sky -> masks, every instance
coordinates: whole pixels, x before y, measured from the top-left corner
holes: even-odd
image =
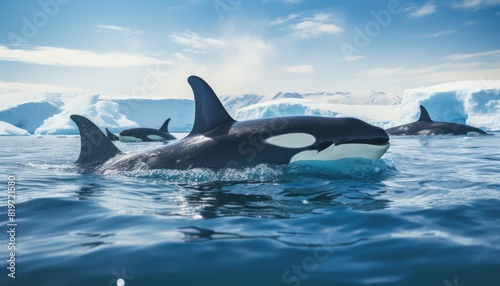
[[[500,80],[500,0],[405,1],[401,0],[336,0],[328,1],[306,0],[135,0],[48,0],[30,1],[0,0],[0,94],[19,92],[74,92],[94,93],[113,98],[137,97],[142,98],[193,98],[187,79],[188,75],[197,75],[205,79],[220,96],[252,93],[270,95],[280,92],[356,91],[371,90],[403,94],[404,90],[454,81],[471,80]]]

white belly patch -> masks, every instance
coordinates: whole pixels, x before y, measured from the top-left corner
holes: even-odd
[[[373,160],[377,160],[381,158],[383,154],[387,151],[390,145],[389,143],[383,145],[379,145],[361,144],[353,143],[351,144],[333,145],[319,152],[315,150],[310,150],[301,152],[293,156],[290,162],[301,161],[330,161],[342,159],[347,158],[364,158]]]

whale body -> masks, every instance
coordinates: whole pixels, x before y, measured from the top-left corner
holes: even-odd
[[[195,96],[195,119],[191,133],[184,138],[149,151],[136,154],[124,154],[112,143],[96,125],[86,118],[78,115],[72,115],[71,118],[79,128],[81,141],[81,153],[75,164],[90,171],[147,169],[172,169],[211,168],[238,168],[255,166],[259,164],[287,164],[299,161],[325,161],[356,157],[377,160],[389,149],[389,136],[383,129],[354,118],[331,118],[315,116],[291,116],[240,121],[234,120],[227,112],[210,86],[198,76],[191,76],[187,79]]]
[[[419,119],[414,122],[386,129],[387,133],[391,135],[461,135],[469,135],[488,134],[482,130],[478,128],[467,125],[449,122],[436,122],[431,119],[427,111],[424,106],[420,105],[420,109],[421,113]]]
[[[134,142],[142,141],[144,142],[163,141],[176,140],[176,137],[169,133],[168,129],[168,125],[170,121],[170,118],[168,118],[159,129],[147,128],[139,127],[141,128],[133,128],[124,130],[120,132],[118,136],[109,131],[107,128],[105,128],[107,136],[111,141]]]

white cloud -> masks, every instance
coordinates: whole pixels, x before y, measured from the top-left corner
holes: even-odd
[[[142,31],[137,30],[127,27],[118,26],[114,25],[97,25],[98,28],[104,30],[108,30],[125,33],[142,34]]]
[[[285,72],[292,73],[314,73],[314,69],[312,66],[308,65],[298,65],[294,66],[285,66],[281,67],[281,70]]]
[[[291,14],[286,17],[281,17],[277,18],[269,23],[269,25],[280,25],[286,22],[288,22],[295,19],[300,15],[298,14]]]
[[[261,91],[267,80],[269,80],[271,72],[270,65],[274,67],[270,62],[275,51],[274,47],[262,39],[253,36],[237,34],[229,35],[222,37],[216,37],[218,41],[225,44],[219,46],[215,49],[210,50],[210,54],[186,54],[184,49],[173,56],[173,64],[166,69],[168,75],[157,90],[153,91],[150,95],[161,97],[167,95],[179,97],[192,98],[192,92],[190,88],[186,83],[187,77],[191,75],[197,75],[205,79],[214,89],[219,96],[230,94],[238,94]]]
[[[455,30],[447,30],[445,31],[441,31],[433,33],[431,33],[420,35],[421,38],[436,38],[449,35],[454,33],[457,31]]]
[[[184,54],[177,52],[178,53],[174,53],[173,56],[177,59],[181,60],[186,59],[186,56]]]
[[[0,82],[0,94],[18,93],[29,92],[83,92],[83,89],[63,86],[58,85],[42,84],[25,83],[17,82]]]
[[[280,17],[273,20],[267,23],[272,26],[276,26],[285,24],[288,26],[285,28],[280,28],[293,31],[293,34],[298,37],[304,39],[325,34],[335,34],[339,33],[343,31],[343,29],[333,22],[332,15],[328,13],[315,13],[314,15],[307,17],[300,17],[300,14],[295,13],[289,15],[285,17]]]
[[[421,75],[421,79],[429,82],[438,83],[459,81],[474,80],[480,80],[482,81],[489,78],[492,78],[492,75],[496,75],[500,74],[500,68],[485,68],[483,69],[455,70],[448,70],[438,71],[433,73]],[[497,80],[500,79],[497,75],[493,80]]]
[[[393,76],[407,74],[418,74],[422,73],[426,70],[427,71],[432,71],[432,69],[428,68],[424,70],[420,69],[411,69],[403,67],[380,67],[376,68],[372,68],[364,70],[363,70],[359,73],[363,75],[374,76]]]
[[[407,76],[415,79],[420,78],[418,79],[434,82],[438,82],[445,77],[442,75],[449,75],[453,74],[458,76],[455,79],[451,78],[447,81],[468,80],[473,80],[478,78],[478,75],[482,75],[488,72],[496,70],[498,71],[498,63],[471,62],[469,63],[449,63],[427,66],[413,67],[415,68],[407,67],[381,67],[362,70],[359,74],[367,76],[390,77],[394,78]]]
[[[348,62],[351,62],[363,59],[364,57],[365,56],[357,55],[348,55],[350,56],[346,56],[343,58],[342,59]]]
[[[429,2],[428,2],[423,5],[424,6],[419,7],[415,7],[409,15],[410,18],[417,18],[429,15],[437,12],[436,6],[433,3]]]
[[[183,33],[171,35],[171,37],[177,44],[185,46],[190,48],[186,51],[198,53],[202,53],[204,49],[211,47],[222,47],[226,45],[225,41],[208,37],[204,38],[193,32],[187,32]]]
[[[126,50],[140,51],[145,49],[140,39],[139,40],[139,35],[143,34],[143,32],[132,28],[128,27],[113,25],[105,25],[101,24],[96,26],[100,32],[107,32],[108,34],[112,33],[119,34],[123,35],[124,37],[121,41],[122,45],[128,49]]]
[[[343,31],[343,29],[329,21],[331,17],[331,14],[321,13],[317,13],[311,18],[305,18],[300,22],[293,26],[292,28],[295,32],[295,34],[300,38],[308,38],[319,35],[324,34],[335,34],[339,33]]]
[[[471,58],[487,56],[492,55],[500,55],[500,50],[494,50],[490,51],[478,53],[462,54],[454,54],[446,57],[446,59],[457,60],[466,60]]]
[[[236,89],[240,86],[245,86],[249,89],[256,82],[266,77],[266,71],[269,61],[269,55],[273,52],[273,47],[261,39],[250,36],[239,36],[238,38],[230,39],[230,46],[225,49],[218,55],[219,59],[218,62],[213,63],[212,69],[215,73],[220,78],[220,82],[228,85],[230,89]]]
[[[157,64],[169,64],[169,62],[149,57],[139,54],[135,54],[119,53],[115,52],[111,53],[98,53],[90,51],[79,50],[41,46],[30,49],[11,49],[4,46],[0,46],[0,61],[11,61],[43,65],[59,66],[82,67],[122,67],[141,66]]]
[[[480,9],[492,7],[500,5],[500,0],[461,0],[463,1],[451,3],[453,8],[461,9],[465,9],[478,10]]]

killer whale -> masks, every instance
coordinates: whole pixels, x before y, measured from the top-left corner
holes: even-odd
[[[75,163],[82,168],[89,171],[151,169],[224,168],[237,168],[255,166],[259,164],[287,164],[298,161],[325,161],[356,157],[378,160],[389,148],[389,136],[383,129],[354,118],[331,118],[315,116],[294,116],[256,119],[245,121],[236,121],[229,115],[212,89],[205,81],[196,76],[189,76],[188,81],[193,91],[195,100],[195,116],[193,128],[189,135],[182,139],[150,151],[137,154],[123,154],[96,125],[86,118],[78,115],[71,115],[71,119],[75,122],[80,132],[81,148],[79,157]]]
[[[386,129],[386,132],[390,135],[441,135],[443,134],[460,135],[488,134],[482,130],[478,128],[467,125],[449,122],[436,122],[431,119],[428,112],[424,106],[420,105],[420,116],[418,120],[414,122]]]
[[[171,119],[169,117],[159,129],[147,128],[133,128],[124,130],[120,132],[118,136],[109,131],[107,128],[105,128],[107,136],[111,141],[134,142],[141,141],[145,142],[160,141],[165,141],[176,140],[176,137],[169,133],[168,129],[168,125]]]

